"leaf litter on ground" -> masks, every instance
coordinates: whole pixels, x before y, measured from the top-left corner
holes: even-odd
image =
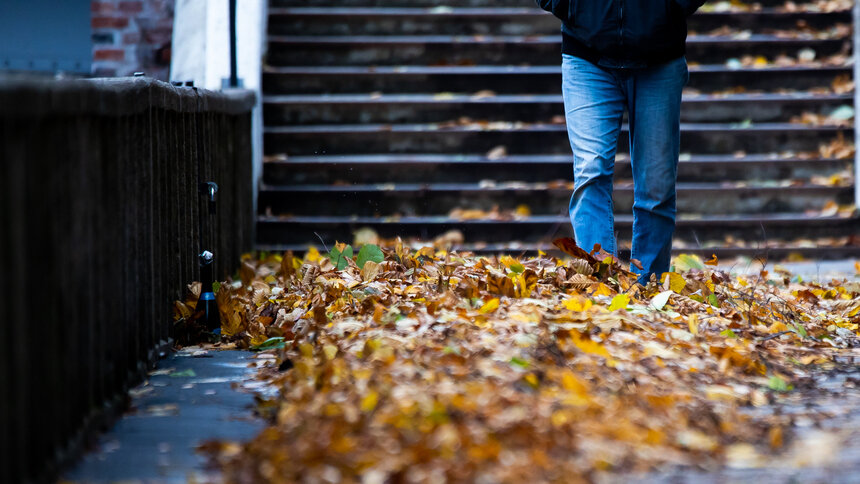
[[[257,376],[279,389],[275,398],[259,396],[259,411],[269,426],[248,443],[213,441],[201,446],[230,482],[314,482],[465,481],[510,482],[531,479],[562,482],[589,481],[604,472],[645,472],[666,466],[758,465],[787,452],[795,432],[792,417],[774,410],[795,391],[816,392],[813,369],[832,368],[835,356],[859,344],[860,282],[800,283],[783,270],[735,277],[690,254],[675,259],[675,270],[642,286],[617,260],[597,247],[589,254],[569,239],[558,239],[555,244],[570,257],[488,257],[424,247],[417,251],[401,244],[359,250],[363,267],[351,257],[352,247],[338,243],[326,256],[311,248],[301,259],[290,253],[244,257],[241,283],[222,282],[216,295],[221,313],[223,338],[245,348],[270,351],[277,355]],[[180,302],[176,312],[194,311]]]

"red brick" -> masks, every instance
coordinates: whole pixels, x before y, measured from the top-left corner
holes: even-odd
[[[119,2],[119,10],[124,13],[140,13],[143,9],[143,2],[138,0],[139,1],[123,1]]]
[[[99,61],[123,61],[125,58],[125,51],[121,49],[97,49],[94,53],[94,60]]]
[[[102,1],[91,1],[91,12],[95,14],[113,14],[116,10],[116,5],[114,2]]]
[[[127,18],[119,17],[103,17],[93,17],[91,21],[91,25],[93,29],[104,28],[125,28],[129,22]]]

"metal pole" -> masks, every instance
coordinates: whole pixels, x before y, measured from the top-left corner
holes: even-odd
[[[236,30],[236,0],[229,0],[229,30],[230,52],[230,71],[229,86],[235,88],[239,86],[237,71],[237,53]]]
[[[860,96],[857,95],[857,84],[860,79],[860,55],[858,55],[860,43],[860,29],[857,28],[860,23],[860,1],[855,1],[853,7],[853,78],[855,83],[854,98],[854,107],[855,111],[854,124],[854,133],[855,155],[854,165],[855,207],[860,209],[860,152],[857,151],[858,141],[860,141],[860,125],[858,125],[858,113],[860,113]]]

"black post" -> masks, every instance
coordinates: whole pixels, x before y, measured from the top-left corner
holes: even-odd
[[[236,0],[229,0],[229,28],[230,50],[230,73],[229,86],[234,88],[239,87],[237,72],[237,53],[236,30]]]

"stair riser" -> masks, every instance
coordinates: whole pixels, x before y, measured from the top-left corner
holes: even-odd
[[[535,5],[531,1],[515,0],[270,0],[271,7],[408,7],[421,8],[444,7],[519,7]]]
[[[509,65],[514,64],[547,65],[558,64],[560,57],[560,35],[558,42],[458,43],[365,44],[359,43],[284,43],[274,40],[269,43],[268,64],[276,66],[312,66],[333,65],[348,66],[369,65]],[[799,50],[809,45],[821,56],[831,55],[839,51],[847,41],[838,40],[793,42],[785,41],[776,43],[728,42],[687,43],[687,61],[705,64],[721,63],[730,58],[751,54],[773,58],[781,54],[796,56]]]
[[[572,191],[555,189],[539,191],[518,190],[485,192],[436,192],[429,194],[414,192],[400,193],[391,191],[330,193],[326,192],[261,192],[258,204],[261,213],[304,215],[320,214],[348,216],[352,215],[367,216],[396,213],[408,216],[433,215],[445,215],[458,208],[490,210],[494,207],[504,210],[513,210],[520,205],[527,205],[533,213],[542,214],[557,213],[567,207]],[[836,189],[830,188],[809,190],[760,190],[760,192],[727,190],[721,192],[712,190],[704,191],[683,190],[678,193],[677,210],[683,213],[721,214],[800,212],[807,210],[819,210],[828,202],[834,200],[843,204],[852,202],[853,188]],[[628,188],[614,190],[615,210],[620,213],[632,212],[633,190]]]
[[[347,13],[340,15],[314,15],[285,12],[281,14],[270,15],[268,31],[274,35],[550,35],[559,33],[560,21],[548,14],[544,15],[535,7],[534,11],[539,14],[506,16],[498,15],[351,15]],[[762,14],[712,14],[696,15],[687,20],[690,32],[706,33],[727,25],[736,30],[760,31],[763,24],[770,30],[795,30],[799,19],[806,22],[809,27],[823,31],[838,22],[851,23],[850,11],[830,14],[807,14],[803,13],[770,15]],[[486,9],[491,13],[494,9]]]
[[[490,90],[500,94],[552,94],[560,92],[561,74],[365,74],[361,75],[281,74],[269,72],[263,75],[264,90],[270,94],[325,94],[382,92],[387,93],[428,93],[443,92],[472,93],[482,90]],[[753,71],[731,71],[700,73],[692,69],[688,86],[706,93],[720,91],[737,86],[744,86],[748,91],[784,89],[804,90],[829,86],[838,75],[850,75],[850,68],[839,69],[801,70],[788,72],[763,70]],[[560,56],[549,61],[548,65],[560,65]]]
[[[264,144],[267,153],[285,153],[291,155],[302,155],[382,153],[465,153],[482,154],[498,146],[506,146],[509,153],[526,154],[565,154],[570,152],[569,140],[565,131],[521,132],[493,131],[477,132],[450,131],[400,132],[293,134],[265,133]],[[783,132],[765,132],[739,129],[732,131],[708,132],[686,132],[681,135],[681,151],[705,154],[732,153],[741,150],[751,153],[779,152],[789,150],[801,152],[817,151],[820,144],[831,141],[836,135],[829,131],[810,130]],[[618,146],[627,146],[627,137],[623,132]]]
[[[421,123],[442,122],[467,117],[475,120],[541,122],[552,122],[554,117],[564,116],[564,107],[559,95],[557,102],[452,102],[440,101],[421,104],[395,102],[386,104],[381,102],[355,103],[268,103],[264,105],[264,123],[269,126],[284,125],[335,123],[340,124],[363,123]],[[721,100],[709,101],[685,101],[682,106],[681,120],[685,122],[740,122],[747,119],[756,122],[788,122],[792,117],[808,112],[827,115],[840,105],[854,103],[851,99],[813,99],[782,101],[754,101],[738,102]]]
[[[383,238],[393,238],[399,236],[404,238],[413,237],[429,240],[453,229],[460,230],[467,241],[498,242],[508,242],[516,240],[526,243],[542,242],[547,243],[557,237],[572,237],[572,229],[569,223],[521,224],[475,224],[465,223],[412,225],[404,224],[304,224],[285,222],[259,222],[258,227],[258,244],[304,244],[319,245],[320,237],[329,247],[336,241],[353,242],[355,230],[365,227],[373,228]],[[763,229],[759,226],[735,227],[721,225],[710,227],[703,226],[693,227],[677,226],[675,233],[675,239],[695,244],[698,240],[703,244],[710,240],[721,241],[728,237],[748,241],[750,246],[769,240],[794,240],[800,238],[814,239],[824,237],[837,237],[855,235],[858,227],[847,224],[820,224],[811,223],[776,226],[767,226]],[[616,223],[617,240],[630,240],[632,233],[629,225]]]
[[[572,180],[572,157],[570,163],[528,163],[512,164],[508,163],[454,164],[421,164],[391,163],[384,164],[296,165],[269,163],[264,165],[264,182],[271,185],[286,184],[328,184],[347,181],[361,184],[382,183],[441,183],[455,180],[462,183],[476,183],[486,179],[505,181],[545,182],[549,180]],[[678,180],[694,182],[723,182],[733,180],[757,180],[808,179],[813,176],[826,176],[852,167],[851,161],[822,161],[799,163],[794,162],[778,164],[752,163],[696,163],[680,162],[678,170]],[[617,161],[615,168],[616,179],[633,179],[629,162]]]
[[[268,32],[273,35],[514,35],[551,34],[559,32],[560,22],[550,15],[535,15],[515,17],[497,17],[493,18],[445,16],[399,16],[379,17],[357,16],[285,16],[270,16]]]

